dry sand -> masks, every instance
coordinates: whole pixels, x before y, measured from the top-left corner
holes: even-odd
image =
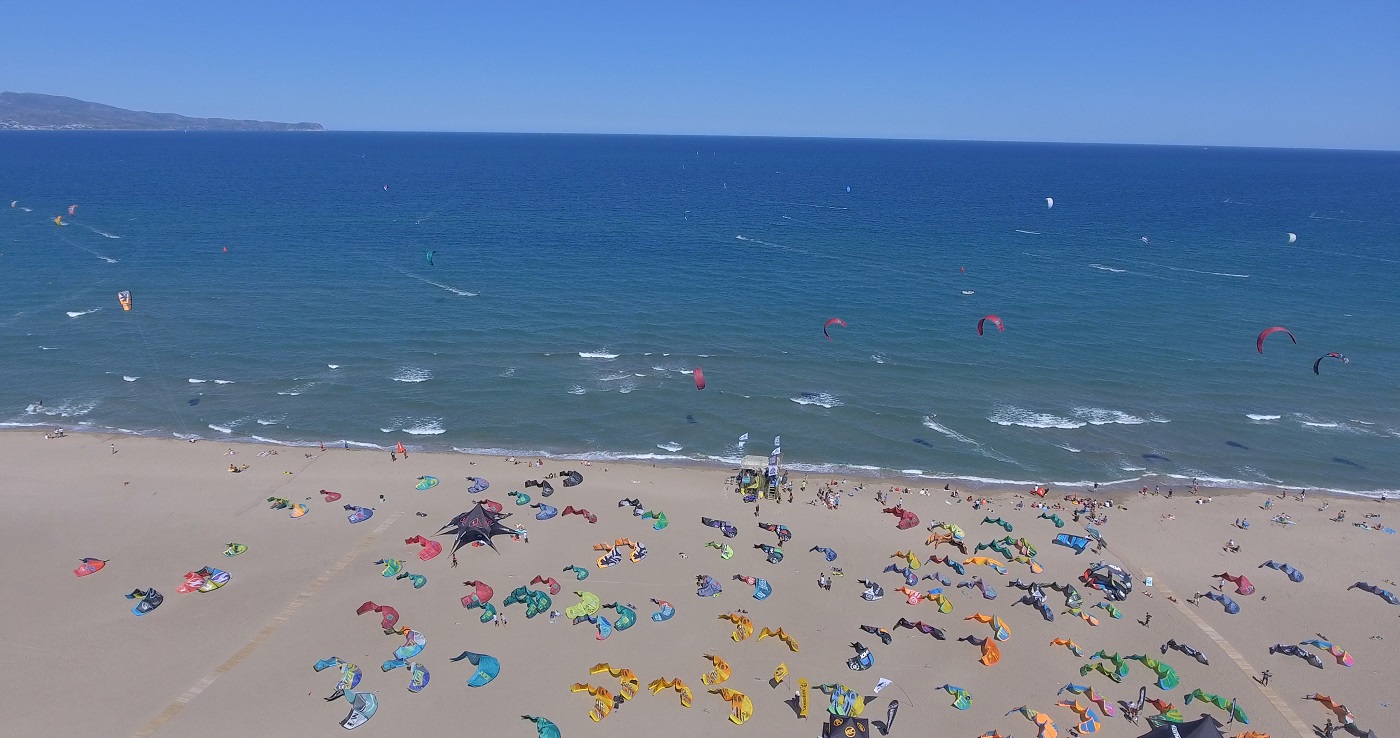
[[[1382,735],[1400,723],[1400,608],[1346,586],[1400,576],[1400,537],[1353,527],[1367,512],[1396,528],[1396,503],[1290,496],[1265,512],[1263,494],[1214,492],[1213,503],[1117,493],[1101,556],[1050,545],[1056,532],[1083,533],[1062,510],[1061,532],[1016,500],[1034,501],[1013,490],[995,495],[990,511],[951,501],[943,491],[903,497],[923,523],[915,530],[899,531],[873,498],[876,479],[833,511],[806,504],[765,504],[758,519],[726,486],[726,471],[620,463],[547,462],[542,471],[494,457],[417,454],[393,463],[385,453],[77,435],[48,441],[36,432],[7,432],[0,443],[0,557],[8,564],[4,590],[11,623],[0,640],[10,735],[127,736],[340,735],[346,703],[325,703],[337,675],[311,670],[318,659],[339,655],[365,669],[361,687],[379,694],[379,712],[359,735],[535,735],[520,715],[546,715],[570,737],[738,734],[817,736],[827,700],[813,689],[811,717],[801,721],[787,703],[796,681],[843,682],[870,696],[877,677],[895,681],[868,704],[866,718],[884,718],[888,698],[903,705],[891,735],[1034,735],[1034,725],[1006,712],[1023,704],[1050,714],[1063,734],[1075,723],[1055,693],[1066,682],[1088,684],[1115,701],[1135,698],[1139,685],[1190,717],[1222,711],[1182,699],[1195,687],[1240,700],[1254,730],[1290,737],[1300,732],[1285,713],[1294,713],[1305,731],[1330,717],[1317,703],[1300,699],[1314,692],[1331,694]],[[969,567],[968,577],[926,564],[921,573],[944,571],[955,583],[979,574],[1000,593],[994,602],[967,588],[946,590],[955,604],[950,615],[931,604],[905,605],[898,575],[880,572],[898,548],[934,554],[924,543],[929,522],[946,519],[963,526],[970,544],[1006,535],[999,527],[978,524],[989,511],[1038,547],[1044,574],[1032,575],[1018,563],[1003,577],[986,567]],[[525,618],[523,606],[504,608],[510,624],[502,628],[478,622],[479,610],[463,610],[464,579],[480,579],[495,587],[496,604],[537,574],[556,577],[567,589],[554,599],[556,610],[575,603],[570,589],[588,589],[607,602],[634,603],[641,617],[636,627],[597,641],[591,625]],[[1125,565],[1138,576],[1117,621],[1091,608],[1101,625],[1092,627],[1057,606],[1055,622],[1013,603],[1022,593],[1006,583],[1018,575],[1023,581],[1071,581],[1096,559]],[[432,533],[479,498],[497,499],[530,531],[530,543],[498,538],[499,550],[464,548],[456,570],[445,553],[428,563],[403,539]],[[403,639],[379,631],[379,616],[355,616],[366,600],[395,606],[428,645],[419,659],[432,672],[432,683],[420,695],[407,692],[405,671],[378,669]],[[1182,686],[1163,695],[1140,664],[1121,685],[1077,669],[1088,662],[1048,643],[1057,636],[1080,643],[1086,652],[1145,653],[1175,666]],[[551,504],[587,507],[599,517],[595,526],[576,516],[537,521],[507,495],[527,480],[575,467],[585,474],[584,485],[555,492]],[[587,671],[599,661],[635,670],[644,691],[598,726],[587,718],[592,699],[568,688],[576,681],[616,688],[616,680]],[[704,653],[718,653],[734,667],[727,685],[754,699],[754,716],[744,727],[727,722],[728,705],[703,690]],[[1320,671],[1295,657],[1269,655],[1267,647],[1325,635],[1356,657],[1353,669],[1327,658]],[[954,639],[991,632],[963,618],[976,612],[1000,615],[1013,629],[994,667],[978,664],[979,648]],[[1244,610],[1233,617],[1214,602],[1183,599],[1214,584],[1213,573],[1246,573],[1259,591],[1250,597],[1226,589]],[[731,641],[732,626],[716,617],[747,609],[757,628],[781,626],[801,643],[798,654],[773,639]],[[627,537],[646,543],[651,556],[641,563],[598,570],[592,544]],[[504,664],[499,678],[483,688],[468,688],[469,666],[447,658],[471,650],[495,655]],[[176,594],[183,573],[210,564],[232,574],[231,583],[213,593]],[[909,630],[894,631],[893,646],[857,629],[861,623],[890,628],[900,616],[943,627],[943,643]],[[751,546],[775,537],[757,528],[756,521],[787,524],[796,535],[778,566]],[[741,534],[728,542],[736,549],[728,562],[704,542],[726,540],[699,523],[702,514],[733,521]],[[430,579],[423,589],[382,577],[375,560],[393,556]],[[158,611],[137,619],[122,596],[134,588],[157,587],[167,598]],[[650,509],[666,511],[671,527],[658,533],[616,502],[636,496]],[[815,586],[825,558],[807,550],[831,546],[845,572],[828,593]],[[647,693],[652,679],[680,677],[696,691],[692,709],[683,709],[673,692]],[[311,512],[299,521],[267,507],[269,495],[310,504]],[[857,674],[844,665],[859,640],[875,653],[875,668]],[[1162,656],[1157,648],[1171,637],[1209,655],[1209,667],[1174,651]],[[1258,566],[1265,558],[1290,562],[1308,575],[1302,584]],[[972,691],[974,706],[963,712],[935,687],[955,683]],[[721,581],[725,592],[718,599],[695,596],[694,575],[706,573]],[[861,601],[858,577],[877,578],[889,593],[881,602]],[[732,574],[763,576],[774,586],[765,602]],[[82,579],[71,570],[86,556],[112,560],[103,571]],[[1104,734],[1134,737],[1148,728],[1105,717]],[[650,598],[665,599],[680,613],[670,622],[654,624]],[[343,503],[376,507],[371,521],[350,526]],[[560,570],[567,564],[589,564],[590,578],[579,584]],[[767,683],[778,663],[786,662],[792,679],[776,689]],[[443,483],[426,493],[413,490],[418,475],[437,475]],[[466,493],[468,474],[491,480],[481,496]],[[1287,527],[1269,523],[1272,514],[1285,511],[1299,522]],[[250,548],[236,559],[220,555],[230,541]],[[1263,668],[1275,676],[1267,690],[1252,679]],[[334,505],[316,493],[329,488],[345,496]],[[1244,550],[1230,555],[1221,547],[1233,537]],[[244,474],[227,474],[228,463],[249,464]],[[1237,517],[1251,520],[1248,531],[1231,527]],[[1080,585],[1087,606],[1101,599]],[[1327,520],[1344,507],[1346,523]]]

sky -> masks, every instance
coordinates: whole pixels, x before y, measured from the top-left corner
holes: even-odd
[[[569,132],[1008,140],[1377,149],[1400,150],[1400,7],[1395,0],[1300,1],[1056,2],[763,2],[412,2],[107,2],[27,3],[0,1],[0,89],[62,95],[133,109],[198,116],[317,122],[336,130]]]

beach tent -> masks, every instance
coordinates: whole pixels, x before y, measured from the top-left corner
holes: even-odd
[[[472,510],[459,514],[434,535],[454,535],[455,539],[452,550],[453,554],[466,544],[476,542],[484,544],[496,550],[491,537],[498,534],[515,535],[514,530],[499,522],[506,514],[488,512],[482,504],[476,504]]]
[[[1211,716],[1206,716],[1198,720],[1184,723],[1167,723],[1144,734],[1138,738],[1225,738],[1221,723]]]

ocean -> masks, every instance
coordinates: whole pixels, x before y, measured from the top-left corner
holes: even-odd
[[[779,434],[786,462],[800,470],[846,474],[897,472],[981,484],[1205,485],[1326,489],[1374,494],[1400,489],[1400,339],[1400,153],[1139,146],[692,137],[364,133],[289,134],[20,132],[0,136],[0,425],[170,436],[505,453],[732,463],[743,453],[767,454]],[[1272,335],[1259,355],[1255,336],[1277,324],[1293,333]],[[975,329],[986,314],[1000,315],[1005,331]],[[117,291],[132,292],[132,312],[118,306]],[[699,366],[709,387],[698,392],[691,372]]]

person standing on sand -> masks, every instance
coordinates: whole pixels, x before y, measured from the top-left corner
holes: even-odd
[[[1260,683],[1267,687],[1272,676],[1271,672],[1269,670],[1265,670],[1261,672],[1260,679]]]
[[[1150,612],[1145,614],[1145,617],[1143,623],[1145,627],[1150,627],[1150,623],[1152,616]]]
[[[111,453],[114,454],[116,453],[115,444],[113,443],[114,444],[110,444],[111,449]]]

